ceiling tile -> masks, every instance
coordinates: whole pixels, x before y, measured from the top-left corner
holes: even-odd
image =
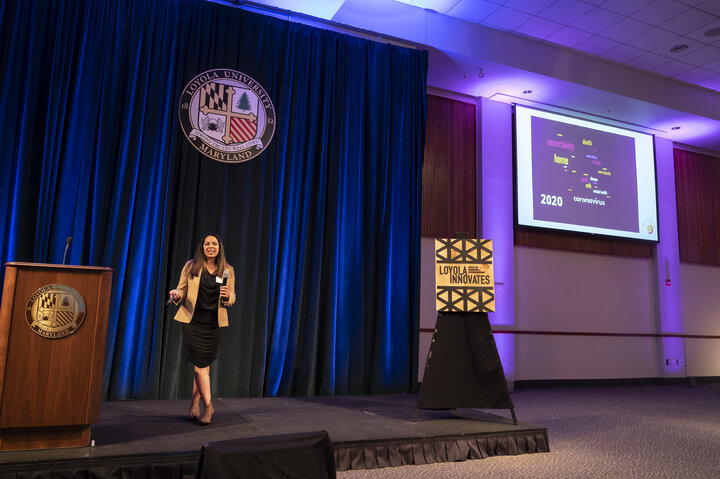
[[[720,90],[720,75],[716,76],[700,82],[698,83],[699,85],[712,90]]]
[[[678,75],[675,78],[691,83],[699,83],[710,79],[711,78],[715,77],[718,73],[702,68],[698,67]]]
[[[643,22],[638,21],[628,17],[627,17],[622,20],[610,26],[599,33],[601,35],[607,38],[609,38],[622,43],[641,34],[646,32],[653,27]]]
[[[669,42],[661,46],[654,50],[655,53],[662,55],[674,60],[679,60],[692,53],[701,49],[706,45],[686,37],[678,36]],[[683,45],[681,44],[687,45],[689,49],[679,52],[672,52],[671,49],[677,45]]]
[[[480,22],[482,25],[501,30],[510,31],[514,30],[531,18],[531,15],[506,7],[502,7],[497,10],[485,18]]]
[[[598,33],[621,20],[623,17],[616,13],[600,8],[594,8],[570,24],[572,27],[593,33]]]
[[[701,10],[715,15],[720,17],[720,3],[716,0],[706,0],[698,4],[697,8]]]
[[[713,36],[706,36],[705,33],[706,31],[717,29],[716,31],[720,32],[720,19],[717,19],[712,22],[684,35],[685,36],[693,39],[707,44],[716,44],[720,43],[720,34]],[[720,1],[717,3],[720,4]]]
[[[463,0],[448,11],[447,15],[458,18],[473,23],[479,23],[501,7],[497,4],[482,0]]]
[[[546,40],[557,44],[566,46],[571,48],[583,41],[589,38],[592,34],[570,27],[566,26],[546,38]]]
[[[593,6],[576,0],[559,0],[539,13],[538,16],[550,20],[567,25],[586,13],[593,8]]]
[[[573,47],[573,48],[595,55],[600,55],[618,46],[619,43],[596,35],[591,37],[586,40],[581,42]]]
[[[702,66],[705,68],[715,72],[720,73],[720,60],[716,60],[708,63]]]
[[[712,46],[703,46],[703,47],[692,52],[682,57],[682,61],[700,67],[704,67],[708,64],[720,59],[720,48]]]
[[[657,67],[653,68],[652,71],[659,74],[670,77],[675,77],[675,76],[688,71],[696,67],[695,66],[684,63],[680,61],[669,61],[669,62],[662,64]]]
[[[563,27],[563,25],[538,17],[532,17],[531,19],[517,28],[514,32],[523,34],[540,39],[545,39]]]
[[[677,35],[671,32],[658,28],[654,28],[627,41],[627,44],[649,51],[653,51],[670,42],[677,38]]]
[[[660,25],[664,29],[671,31],[680,35],[684,35],[688,33],[696,30],[716,20],[716,17],[707,13],[694,9],[690,9],[674,17]]]
[[[636,68],[646,70],[650,70],[670,61],[665,57],[651,52],[647,52],[625,63]]]
[[[623,15],[629,15],[648,5],[653,0],[634,0],[630,1],[626,0],[608,0],[601,4],[602,8],[604,8]]]
[[[673,0],[654,0],[652,3],[633,13],[630,16],[638,20],[643,21],[652,25],[659,25],[691,8]]]
[[[645,51],[628,45],[621,44],[615,48],[607,52],[602,55],[604,57],[621,63],[625,63],[645,53]]]
[[[530,14],[535,15],[556,1],[554,0],[509,0],[504,6],[515,9]]]

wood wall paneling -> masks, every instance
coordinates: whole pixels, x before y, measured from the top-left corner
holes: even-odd
[[[653,257],[654,243],[626,240],[576,233],[564,232],[516,226],[514,236],[516,245],[527,246],[606,255],[648,258]]]
[[[472,238],[477,236],[476,213],[477,191],[476,156],[476,120],[475,105],[428,94],[428,107],[422,183],[422,236],[439,237],[451,237],[457,232],[468,232]]]
[[[698,153],[675,149],[674,154],[675,180],[677,203],[677,217],[680,261],[684,262],[720,266],[720,159]]]

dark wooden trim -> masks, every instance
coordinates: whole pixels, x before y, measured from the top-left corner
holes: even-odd
[[[560,387],[580,387],[584,388],[591,387],[617,387],[659,385],[659,386],[680,385],[686,385],[692,388],[696,387],[698,383],[715,383],[720,382],[720,378],[716,376],[703,376],[699,377],[691,376],[683,377],[654,377],[632,378],[577,379],[528,380],[517,380],[513,382],[514,390],[523,389],[545,388]]]
[[[64,271],[69,270],[103,271],[113,271],[113,269],[108,267],[87,266],[79,265],[69,265],[53,264],[39,263],[17,262],[7,262],[4,266],[13,266],[28,267],[37,268],[56,269]]]
[[[702,335],[678,333],[626,333],[604,332],[580,332],[558,331],[519,330],[505,330],[500,329],[491,331],[495,334],[517,334],[540,335],[573,336],[591,336],[614,337],[645,337],[668,338],[703,339],[720,339],[720,335]],[[431,333],[436,330],[433,328],[420,328],[419,333]]]

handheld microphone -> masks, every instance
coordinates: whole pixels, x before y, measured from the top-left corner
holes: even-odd
[[[63,259],[63,263],[61,264],[65,265],[66,261],[66,256],[69,248],[72,243],[73,239],[72,236],[68,236],[66,240],[66,247],[64,253]]]
[[[222,286],[226,286],[227,284],[228,279],[230,275],[230,273],[228,269],[225,269],[223,273],[223,275]],[[221,304],[225,304],[225,303],[227,300],[222,297],[221,298]]]

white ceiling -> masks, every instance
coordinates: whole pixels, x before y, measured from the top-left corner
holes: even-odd
[[[630,124],[680,143],[720,153],[720,0],[305,0],[224,0],[245,8],[303,23],[427,49],[429,53],[428,86],[464,95],[568,109]],[[672,51],[677,45],[688,45],[676,52]]]
[[[480,25],[521,35],[546,43],[578,51],[625,65],[715,90],[720,90],[720,0],[397,0],[403,3],[434,10],[439,13]]]

